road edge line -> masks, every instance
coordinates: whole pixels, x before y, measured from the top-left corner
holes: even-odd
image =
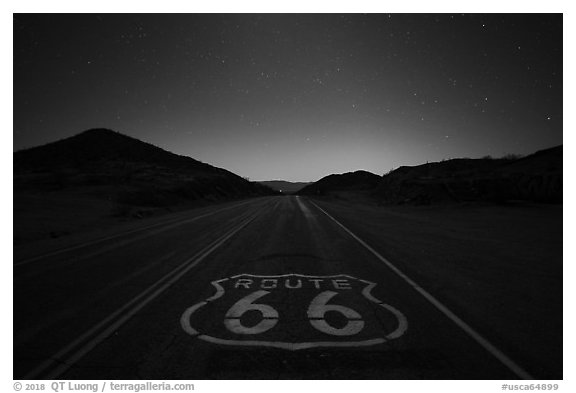
[[[314,202],[309,200],[311,203],[339,226],[368,250],[389,268],[419,293],[442,313],[459,327],[469,336],[515,374],[520,378],[529,380],[536,379],[494,345],[475,330],[455,314],[443,304],[404,273],[374,249]]]
[[[260,214],[256,213],[251,215],[219,238],[165,275],[94,326],[58,351],[48,359],[26,374],[23,379],[36,379],[53,364],[60,363],[56,368],[46,373],[47,377],[42,379],[56,379],[104,340],[113,332],[130,320],[135,314],[169,288],[189,271],[256,218]],[[86,339],[95,334],[97,335],[86,343]],[[63,355],[66,359],[59,359]],[[160,284],[160,288],[154,288]],[[124,315],[125,309],[129,309]],[[118,320],[117,317],[122,314]]]
[[[249,200],[211,212],[200,215],[195,217],[187,218],[178,217],[169,219],[142,227],[132,229],[116,234],[99,238],[85,242],[73,245],[35,256],[29,257],[13,263],[14,267],[24,266],[37,261],[55,256],[101,243],[157,227],[172,225],[182,225],[193,222],[206,217],[253,202]]]

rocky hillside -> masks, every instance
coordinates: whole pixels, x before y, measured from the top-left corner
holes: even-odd
[[[370,172],[360,170],[358,171],[341,174],[333,174],[325,177],[305,187],[297,193],[301,195],[315,195],[324,196],[336,194],[340,192],[348,192],[355,191],[355,192],[371,190],[377,186],[381,180],[381,177]]]
[[[405,204],[422,204],[478,201],[499,202],[518,200],[537,202],[562,203],[562,161],[563,151],[562,146],[540,151],[520,159],[509,158],[497,159],[456,159],[410,167],[404,166],[393,171],[383,177],[372,195],[382,203]]]
[[[206,164],[189,157],[177,155],[131,137],[106,129],[92,129],[66,139],[14,153],[14,190],[26,190],[50,192],[65,191],[81,188],[90,188],[92,195],[114,200],[124,204],[143,206],[167,206],[190,200],[216,200],[254,196],[275,193],[271,189],[256,183],[252,183],[229,171]]]

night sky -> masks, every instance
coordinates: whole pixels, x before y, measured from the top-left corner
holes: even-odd
[[[401,165],[414,165],[451,158],[527,154],[562,143],[562,16],[558,14],[507,15],[491,14],[351,14],[121,15],[25,15],[14,15],[14,151],[65,138],[90,128],[105,127],[256,180],[314,181],[326,175],[362,169],[381,174]]]

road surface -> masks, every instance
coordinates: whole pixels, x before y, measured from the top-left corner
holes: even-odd
[[[14,379],[266,379],[270,378],[359,379],[513,379],[533,377],[525,365],[518,363],[409,276],[315,202],[306,198],[290,196],[261,198],[181,213],[129,228],[121,232],[58,249],[15,253],[14,273]]]

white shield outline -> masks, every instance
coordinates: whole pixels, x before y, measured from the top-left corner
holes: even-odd
[[[371,293],[372,289],[378,284],[372,282],[344,274],[325,276],[296,274],[291,273],[280,275],[264,275],[242,274],[210,282],[216,289],[216,293],[209,298],[192,306],[185,310],[180,319],[181,326],[185,332],[202,340],[216,344],[235,346],[263,346],[284,349],[292,351],[320,347],[347,347],[370,346],[384,343],[391,340],[401,337],[406,331],[408,327],[408,323],[406,317],[398,310],[374,297]],[[383,337],[379,337],[367,340],[355,341],[333,341],[303,342],[297,343],[277,341],[245,340],[229,340],[210,336],[199,332],[191,326],[190,320],[194,312],[209,303],[219,298],[224,295],[225,289],[219,284],[228,280],[241,277],[270,278],[302,277],[303,278],[339,278],[344,277],[368,284],[362,291],[363,296],[372,302],[382,307],[394,315],[398,322],[397,328],[392,332]]]

